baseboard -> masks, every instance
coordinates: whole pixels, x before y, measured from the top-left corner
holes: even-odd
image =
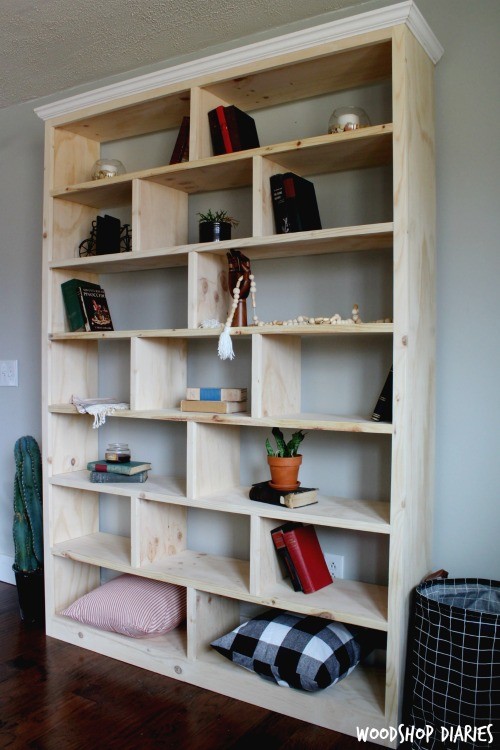
[[[0,581],[15,585],[15,578],[12,566],[14,562],[14,558],[6,555],[0,554]]]

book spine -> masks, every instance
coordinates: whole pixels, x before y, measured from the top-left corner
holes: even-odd
[[[393,413],[392,415],[393,383],[393,366],[391,368],[379,396],[371,418],[373,421],[384,422],[392,422]]]
[[[275,225],[275,229],[277,234],[287,233],[291,231],[287,211],[286,201],[283,183],[283,174],[275,174],[270,177],[272,203]]]
[[[291,174],[286,174],[283,178],[283,184],[285,199],[286,213],[290,227],[289,231],[291,232],[302,231],[303,227],[299,210],[296,187],[295,180],[294,181],[295,175]]]
[[[247,395],[247,388],[242,389],[236,388],[232,389],[228,388],[187,388],[186,393],[186,400],[203,401],[241,401],[246,399]]]
[[[247,401],[208,401],[192,400],[182,399],[180,407],[182,411],[223,413],[221,414],[247,411]]]
[[[308,571],[306,563],[303,554],[293,531],[285,532],[284,534],[285,543],[293,564],[296,570],[300,580],[303,592],[307,594],[314,592],[315,589]]]
[[[146,481],[148,475],[147,471],[142,472],[132,475],[95,471],[91,471],[90,474],[90,482],[95,483],[142,483]]]
[[[291,580],[294,591],[303,591],[300,579],[295,568],[289,551],[285,543],[283,531],[279,528],[271,531],[272,539],[278,556],[282,561],[285,568],[286,569]]]
[[[208,112],[209,125],[213,152],[214,155],[220,155],[225,153],[219,121],[216,110],[214,109]]]
[[[224,153],[232,153],[234,149],[232,145],[225,116],[224,107],[219,105],[216,109],[217,115],[221,132],[224,149]]]
[[[190,120],[189,116],[185,116],[182,121],[169,164],[180,163],[189,159],[189,136]]]

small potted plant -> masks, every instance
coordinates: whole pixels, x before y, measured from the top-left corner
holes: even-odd
[[[276,442],[276,449],[272,448],[269,438],[266,439],[267,460],[271,473],[271,479],[270,486],[275,489],[292,491],[298,487],[300,483],[297,479],[300,466],[302,462],[302,455],[297,453],[299,446],[304,438],[306,433],[301,430],[294,432],[290,440],[286,443],[283,433],[278,427],[273,427],[272,432]]]
[[[231,229],[238,225],[238,221],[228,215],[227,211],[223,210],[212,211],[210,208],[206,213],[198,213],[199,219],[199,242],[210,242],[231,239]]]
[[[21,619],[30,624],[44,624],[44,582],[43,537],[42,478],[42,468],[40,450],[36,440],[29,435],[16,440],[14,451],[16,470],[14,484],[14,504],[13,533],[15,552],[15,561],[13,567],[17,587]]]

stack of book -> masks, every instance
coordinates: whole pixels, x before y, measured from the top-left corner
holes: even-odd
[[[269,481],[264,481],[252,485],[249,492],[249,499],[275,505],[281,505],[290,508],[297,508],[316,503],[318,502],[317,495],[319,489],[315,488],[298,487],[295,491],[286,492],[275,489],[271,487]]]
[[[63,299],[70,331],[101,331],[114,330],[105,293],[100,285],[78,279],[71,279],[61,284]]]
[[[291,172],[272,175],[270,179],[272,201],[275,224],[277,234],[320,229],[322,228],[314,185],[311,181]]]
[[[223,413],[223,414],[239,412],[243,412],[247,410],[247,388],[187,388],[186,393],[186,399],[181,400],[181,411]]]
[[[93,483],[142,483],[146,481],[148,477],[148,472],[151,468],[151,463],[142,461],[116,462],[112,462],[104,460],[96,460],[88,463],[87,468],[90,473],[89,480]]]
[[[325,560],[314,526],[291,522],[271,530],[271,534],[275,548],[284,568],[285,575],[289,576],[295,591],[301,591],[306,594],[312,593],[331,584],[332,578]]]
[[[254,119],[249,115],[233,105],[228,106],[219,106],[208,112],[208,116],[214,156],[259,147],[259,140]]]

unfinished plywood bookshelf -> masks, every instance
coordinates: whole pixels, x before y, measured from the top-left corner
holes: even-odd
[[[347,734],[355,734],[357,726],[380,728],[397,725],[401,715],[408,605],[411,588],[428,572],[433,464],[435,191],[434,187],[433,70],[441,49],[412,2],[323,26],[165,71],[164,79],[146,77],[37,109],[46,124],[44,236],[43,379],[47,634],[76,645]],[[179,405],[188,383],[190,348],[197,342],[211,342],[215,359],[219,330],[199,328],[207,317],[225,321],[228,306],[226,250],[237,247],[257,263],[343,254],[362,266],[365,254],[383,253],[389,258],[388,295],[375,318],[385,318],[389,307],[393,322],[321,327],[252,326],[233,330],[233,340],[250,349],[250,412],[225,415],[180,412]],[[363,664],[345,680],[320,694],[304,694],[275,686],[227,662],[209,648],[210,641],[239,622],[241,606],[250,604],[316,614],[385,635],[382,663]],[[241,435],[276,426],[307,430],[325,441],[330,433],[390,442],[389,492],[384,501],[321,495],[319,504],[293,511],[250,501],[242,477]],[[119,500],[130,522],[129,536],[101,528],[99,507],[101,486],[89,483],[86,463],[98,457],[98,435],[89,416],[77,414],[71,403],[72,394],[90,398],[99,394],[99,370],[103,347],[118,344],[127,349],[130,409],[107,419],[122,429],[138,419],[146,426],[177,424],[183,432],[186,471],[179,478],[156,466],[146,485],[106,485],[106,494]],[[388,91],[390,117],[356,132],[328,135],[324,118],[318,116],[315,132],[289,134],[248,151],[212,157],[207,111],[220,104],[234,104],[257,117],[292,102],[312,104],[338,92],[381,85]],[[114,317],[115,331],[104,333],[69,333],[59,285],[73,276],[97,282],[106,274],[130,274],[187,269],[182,325],[131,328]],[[295,592],[280,575],[269,532],[274,525],[289,519],[315,524],[318,531],[355,532],[387,540],[388,560],[384,584],[344,579],[309,596]],[[363,177],[381,167],[390,177],[390,215],[343,226],[339,221],[321,230],[287,235],[275,235],[269,181],[271,174],[290,170],[309,177],[336,175],[341,181],[347,169]],[[361,358],[365,347],[388,346],[394,366],[394,424],[372,422],[368,397],[363,417],[329,411],[311,413],[301,385],[305,343],[319,339],[332,352],[349,336]],[[188,624],[162,638],[134,640],[79,625],[58,614],[65,606],[100,584],[102,569],[173,582],[187,588]],[[184,115],[190,115],[190,160],[168,166],[169,149],[141,167],[142,147],[138,141],[135,170],[107,181],[90,182],[91,166],[109,144],[160,133],[171,144]],[[189,233],[194,196],[214,191],[214,186],[227,192],[247,189],[250,232],[231,241],[199,244]],[[247,535],[248,560],[222,553],[207,554],[190,542],[190,523],[194,511],[203,510],[216,519],[239,519]],[[78,249],[96,215],[119,207],[130,213],[134,251],[127,253],[79,258]]]

